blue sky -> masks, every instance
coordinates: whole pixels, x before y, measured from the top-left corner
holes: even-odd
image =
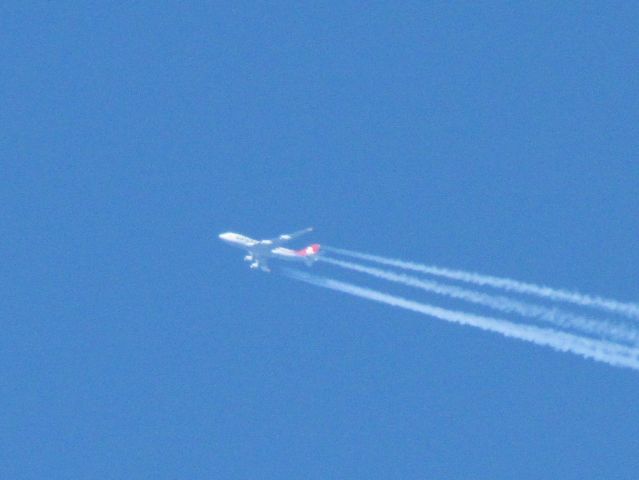
[[[0,477],[18,478],[636,478],[639,382],[637,373],[405,312],[246,269],[241,253],[218,242],[217,234],[228,229],[263,238],[314,224],[319,243],[554,285],[630,301],[639,299],[636,277],[639,95],[636,72],[637,8],[631,4],[537,2],[534,6],[514,3],[325,3],[313,7],[295,3],[147,4],[9,2],[0,7],[2,205],[2,334],[0,342]],[[320,263],[317,273],[351,279],[346,274]]]

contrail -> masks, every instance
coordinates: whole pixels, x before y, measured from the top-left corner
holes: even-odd
[[[349,294],[358,297],[412,311],[457,324],[473,326],[488,331],[499,333],[505,336],[531,342],[539,345],[548,346],[562,352],[569,352],[612,365],[639,370],[639,351],[631,348],[605,341],[588,339],[571,334],[525,325],[520,325],[496,318],[481,316],[442,308],[383,293],[378,291],[335,280],[330,278],[312,275],[295,270],[284,268],[283,273],[290,278],[313,285]]]
[[[409,286],[433,293],[442,295],[489,307],[507,313],[512,313],[550,323],[563,328],[575,328],[590,333],[636,344],[639,339],[638,333],[622,326],[614,325],[605,321],[587,318],[562,311],[556,308],[550,308],[518,301],[507,297],[487,294],[402,274],[387,271],[321,256],[321,261],[343,268],[367,274],[374,277]]]
[[[582,306],[596,308],[610,312],[619,314],[639,320],[639,304],[622,302],[597,296],[592,296],[570,291],[532,284],[510,279],[457,270],[425,265],[348,250],[329,247],[322,247],[327,251],[359,259],[442,277],[483,286],[488,286],[525,294],[534,295],[549,300],[568,302]]]

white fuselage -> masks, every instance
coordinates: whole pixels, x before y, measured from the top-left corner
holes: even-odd
[[[305,249],[298,251],[282,247],[277,244],[272,240],[256,240],[234,232],[227,232],[219,235],[220,239],[229,245],[247,250],[248,254],[244,259],[252,262],[251,268],[260,268],[265,271],[269,271],[267,264],[267,259],[272,258],[277,258],[285,260],[304,261],[310,265],[317,259],[319,245],[315,249],[312,245]],[[285,235],[281,240],[287,240]]]

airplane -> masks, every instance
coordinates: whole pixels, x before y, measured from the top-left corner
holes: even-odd
[[[314,229],[310,227],[290,234],[283,234],[276,238],[263,240],[256,240],[234,232],[228,232],[220,234],[219,238],[223,241],[233,246],[246,249],[248,253],[244,258],[245,261],[252,262],[249,268],[254,269],[260,268],[263,271],[270,272],[268,265],[268,259],[273,258],[292,261],[303,261],[309,266],[319,259],[320,244],[312,244],[300,250],[294,250],[280,246],[293,239],[303,235]]]

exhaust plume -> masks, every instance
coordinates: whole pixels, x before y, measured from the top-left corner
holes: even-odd
[[[559,351],[568,352],[616,366],[639,370],[639,350],[623,346],[606,341],[589,339],[563,332],[526,325],[519,325],[505,320],[446,309],[410,300],[378,291],[335,280],[330,278],[317,276],[286,268],[282,272],[290,278],[320,287],[342,292],[347,294],[411,311],[457,324],[473,326],[488,331],[499,333],[507,337],[528,341],[538,345],[547,346]]]
[[[344,261],[322,256],[321,261],[346,269],[370,275],[377,278],[417,288],[429,292],[442,295],[480,305],[486,306],[505,313],[517,314],[529,318],[540,320],[564,328],[573,328],[588,333],[637,344],[639,337],[637,332],[625,327],[611,324],[605,321],[587,318],[562,311],[556,308],[550,308],[518,301],[507,297],[482,293],[475,291],[415,277]]]
[[[507,278],[503,278],[475,273],[420,264],[342,249],[330,247],[325,247],[326,251],[358,259],[441,277],[482,286],[487,286],[524,294],[532,295],[549,300],[566,302],[586,307],[594,308],[626,316],[635,319],[639,319],[639,304],[633,303],[626,303],[601,297],[587,295],[575,292],[527,283]]]

